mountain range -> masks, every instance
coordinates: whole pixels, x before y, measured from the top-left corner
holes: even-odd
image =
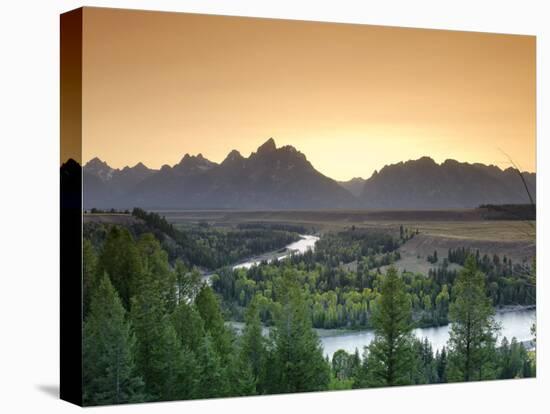
[[[138,207],[152,209],[317,209],[352,208],[420,209],[476,207],[481,204],[509,204],[530,202],[518,172],[511,168],[504,170],[491,165],[462,163],[454,160],[447,160],[440,164],[428,157],[385,166],[367,179],[357,178],[344,182],[338,182],[318,172],[302,153],[291,146],[277,147],[272,137],[246,158],[233,149],[219,165],[201,155],[186,155],[174,166],[164,165],[158,170],[148,168],[142,163],[120,169],[115,169],[96,157],[83,166],[84,208],[127,208]],[[536,175],[532,173],[522,173],[529,189],[534,197]]]

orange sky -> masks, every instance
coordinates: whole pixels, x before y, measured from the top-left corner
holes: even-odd
[[[308,22],[91,8],[85,8],[83,42],[83,160],[98,156],[114,167],[133,165],[140,161],[153,168],[177,163],[185,153],[200,154],[220,163],[232,148],[247,156],[269,137],[273,137],[278,145],[290,144],[302,151],[319,171],[335,179],[347,179],[357,176],[368,177],[383,165],[427,155],[439,162],[451,157],[461,161],[490,163],[505,167],[510,165],[501,151],[508,153],[524,170],[535,171],[535,37]]]

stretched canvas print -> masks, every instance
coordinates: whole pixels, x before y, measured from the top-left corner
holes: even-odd
[[[61,15],[61,398],[84,406],[175,400],[182,400],[534,377],[536,373],[536,319],[535,234],[536,224],[535,37],[528,36],[85,7]]]

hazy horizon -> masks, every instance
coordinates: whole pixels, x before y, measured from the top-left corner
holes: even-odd
[[[83,51],[83,86],[82,163],[96,156],[118,169],[141,162],[154,169],[178,163],[185,153],[199,154],[219,164],[233,148],[246,157],[271,135],[279,146],[291,145],[306,155],[315,168],[328,177],[341,181],[368,176],[385,165],[427,156],[440,163],[446,159],[496,165],[503,169],[510,167],[506,152],[522,170],[536,172],[535,117],[535,36],[526,36],[362,25],[93,8],[84,8]]]

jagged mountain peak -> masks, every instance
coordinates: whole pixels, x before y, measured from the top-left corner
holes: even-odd
[[[258,148],[256,153],[259,154],[263,154],[273,152],[277,150],[276,144],[273,138],[271,137],[259,147]]]
[[[135,164],[133,168],[132,166],[133,169],[143,170],[147,170],[150,169],[141,162],[139,162]]]
[[[114,173],[118,170],[116,170],[111,167],[104,161],[103,161],[97,157],[94,157],[85,164],[84,169],[85,173],[94,175],[100,179],[105,182],[111,180]]]
[[[152,170],[140,163],[122,170],[113,169],[97,157],[89,161],[84,168],[85,198],[88,207],[201,208],[289,209],[302,208],[366,208],[429,209],[475,207],[481,204],[509,204],[526,202],[526,191],[517,173],[509,168],[504,171],[497,166],[463,162],[449,159],[439,164],[429,156],[387,165],[376,171],[366,181],[359,177],[339,183],[323,175],[307,159],[305,155],[289,144],[278,148],[271,137],[248,157],[244,157],[236,150],[232,150],[220,165],[208,160],[201,154],[193,155],[187,154],[174,166],[165,165],[159,170]],[[536,173],[526,173],[525,178],[534,198]]]
[[[226,164],[238,161],[241,161],[245,159],[241,154],[240,152],[234,149],[235,150],[230,151],[229,153],[223,161],[222,164],[226,165]]]
[[[91,159],[85,164],[85,167],[89,168],[98,166],[111,168],[106,162],[102,160],[98,157],[95,157]]]
[[[186,153],[178,164],[174,165],[173,169],[177,172],[182,173],[196,172],[205,171],[210,169],[217,165],[216,163],[211,161],[207,159],[200,153],[196,155],[191,155]]]
[[[159,171],[155,171],[136,185],[132,185],[119,194],[115,194],[106,187],[100,189],[87,199],[89,205],[102,206],[123,206],[182,208],[257,208],[261,209],[316,208],[332,208],[355,207],[357,200],[336,182],[320,173],[307,160],[304,154],[289,145],[277,148],[274,139],[270,138],[261,145],[256,152],[245,158],[236,150],[231,151],[221,164],[213,163],[200,154],[196,155],[185,154],[180,162],[172,167],[165,165]]]

